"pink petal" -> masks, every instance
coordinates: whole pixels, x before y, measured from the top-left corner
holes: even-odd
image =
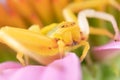
[[[65,58],[57,60],[47,66],[39,66],[31,65],[23,67],[19,67],[19,64],[10,62],[11,63],[7,62],[9,63],[4,63],[0,64],[0,67],[3,66],[8,66],[10,65],[11,67],[3,68],[1,68],[1,70],[4,69],[5,72],[0,73],[0,80],[81,80],[82,76],[81,77],[80,64],[78,57],[75,54],[71,53],[69,53]],[[11,66],[15,66],[13,67]]]
[[[24,67],[20,69],[17,71],[16,72],[13,76],[12,74],[12,77],[8,80],[41,80],[41,78],[44,73],[43,73],[45,69],[45,67],[41,66],[28,66]]]
[[[95,59],[99,59],[98,60],[111,58],[119,54],[117,53],[120,52],[120,41],[112,41],[104,45],[96,47],[94,47],[92,51],[93,51],[93,55],[97,58]]]
[[[23,67],[19,64],[14,62],[3,62],[5,63],[1,63],[0,66],[0,73],[2,69],[2,71],[8,69],[13,69]]]
[[[13,62],[3,62],[5,63],[1,63],[0,66],[0,80],[9,80],[12,74],[14,74],[15,71],[16,73],[16,70],[22,67],[20,64]]]
[[[43,74],[43,79],[41,80],[83,80],[81,79],[82,77],[80,71],[80,63],[78,58],[77,58],[75,54],[71,53],[72,54],[68,54],[64,59],[57,60],[50,64],[47,68],[44,75]]]

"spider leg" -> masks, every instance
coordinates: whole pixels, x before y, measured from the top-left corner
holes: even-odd
[[[66,21],[72,22],[76,22],[77,20],[76,16],[75,15],[69,8],[65,8],[63,11],[63,15]]]
[[[105,29],[100,28],[102,29],[98,28],[90,27],[90,34],[99,35],[101,35],[106,36],[110,38],[114,38],[114,35],[107,30]]]
[[[88,52],[90,47],[89,42],[85,41],[81,41],[80,43],[75,46],[74,46],[69,50],[73,50],[81,46],[85,46],[84,47],[81,57],[80,55],[80,61],[82,62],[86,56]]]
[[[89,18],[97,18],[105,20],[111,22],[112,26],[113,24],[113,28],[115,32],[115,34],[114,39],[117,40],[118,40],[119,32],[118,26],[114,17],[111,15],[104,12],[101,12],[88,9],[89,10],[84,10],[79,13],[78,16],[78,24],[82,32],[87,35],[89,34],[89,25],[87,20],[87,16]],[[87,29],[87,30],[86,31],[86,29]]]
[[[60,58],[62,58],[65,54],[64,55],[65,51],[64,50],[65,46],[64,42],[61,40],[59,40],[58,43],[58,47],[60,55]]]
[[[80,61],[82,62],[86,56],[90,47],[89,43],[85,41],[83,42],[81,42],[80,45],[85,46],[81,56],[80,57]]]
[[[24,54],[19,52],[20,53],[17,53],[16,57],[21,64],[25,66],[26,64],[25,65],[25,60],[23,58]]]

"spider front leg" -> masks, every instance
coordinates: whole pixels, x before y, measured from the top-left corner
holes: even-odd
[[[73,10],[68,9],[70,8],[65,8],[63,11],[63,15],[66,21],[72,22],[76,22],[77,21],[77,17],[75,15],[72,11]]]
[[[57,44],[58,44],[58,49],[60,54],[60,58],[62,58],[65,54],[63,53],[65,53],[64,49],[65,47],[65,43],[61,40],[59,40]]]
[[[79,26],[81,30],[85,35],[89,35],[89,24],[87,20],[87,17],[90,17],[103,19],[111,22],[113,26],[113,27],[115,30],[115,40],[116,38],[117,37],[119,32],[117,26],[117,24],[113,16],[104,12],[100,12],[92,10],[87,9],[89,10],[84,10],[78,13],[80,14],[78,15],[79,17],[78,21],[77,20],[76,16],[74,14],[69,8],[65,8],[63,11],[63,14],[66,21],[72,22],[75,21],[73,22],[78,22],[79,25]],[[113,34],[111,34],[108,30],[104,29],[96,28],[91,27],[90,30],[90,34],[103,35],[110,37],[108,38],[113,38]]]
[[[113,26],[115,33],[114,40],[120,40],[118,39],[119,33],[119,31],[115,18],[111,15],[104,12],[102,12],[91,10],[84,10],[80,12],[79,11],[78,18],[78,24],[82,32],[87,35],[89,34],[89,24],[87,20],[87,16],[89,18],[93,17],[91,18],[97,18],[105,20],[111,22],[111,23]],[[91,33],[95,33],[98,34],[98,32],[96,31],[99,31],[99,34],[102,35],[103,33],[103,31],[102,30],[96,30],[95,32],[95,29],[91,29]],[[109,35],[107,31],[105,34],[105,35]]]
[[[80,61],[82,62],[86,56],[90,47],[89,43],[85,41],[83,42],[82,42],[79,44],[85,46],[83,50],[82,55],[80,57]]]
[[[82,62],[85,58],[90,48],[89,42],[85,41],[80,41],[78,44],[78,45],[72,47],[72,51],[73,50],[79,47],[84,46],[84,48],[81,56],[80,57],[80,61]]]

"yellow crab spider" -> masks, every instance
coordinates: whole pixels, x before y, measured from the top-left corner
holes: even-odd
[[[52,31],[51,32],[47,34],[50,36],[43,35],[42,33],[35,32],[28,30],[17,28],[9,27],[5,27],[1,28],[0,33],[0,38],[2,42],[6,44],[13,49],[19,53],[22,53],[29,56],[33,58],[39,62],[44,64],[48,64],[49,63],[55,59],[60,58],[59,56],[65,56],[64,51],[69,51],[83,45],[88,44],[86,41],[82,40],[82,35],[80,34],[80,30],[76,23],[72,22],[63,22],[60,24],[58,24],[55,31],[50,30]],[[19,55],[19,59],[21,63],[23,63],[20,55],[18,54]],[[80,58],[81,60],[84,58]],[[85,51],[87,51],[86,49]]]
[[[17,28],[9,27],[5,27],[1,28],[0,33],[0,38],[1,42],[7,45],[13,49],[17,52],[18,52],[18,56],[17,57],[20,62],[24,64],[24,60],[22,58],[23,55],[21,55],[21,53],[28,56],[32,57],[34,59],[39,62],[43,64],[48,64],[54,60],[60,58],[60,54],[61,56],[65,56],[65,52],[72,50],[81,46],[85,46],[84,50],[83,51],[82,56],[80,56],[80,60],[82,61],[85,57],[89,49],[89,44],[87,40],[89,35],[89,27],[85,25],[85,27],[83,27],[84,25],[83,26],[78,24],[79,20],[79,19],[83,19],[84,22],[86,17],[83,17],[78,19],[78,22],[74,21],[70,22],[63,22],[59,24],[57,24],[51,25],[42,29],[37,28],[36,30],[35,26],[31,27],[29,30]],[[81,11],[79,14],[79,16],[80,16],[82,12],[86,14],[86,12],[85,11]],[[97,13],[95,10],[95,14]],[[74,17],[69,16],[72,18]],[[113,35],[111,34],[110,34],[111,36]],[[67,21],[67,18],[66,19]]]

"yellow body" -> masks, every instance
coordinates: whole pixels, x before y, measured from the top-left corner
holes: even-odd
[[[85,38],[82,34],[80,31],[80,29],[76,23],[72,22],[62,22],[62,23],[57,25],[53,28],[50,29],[50,31],[46,32],[47,29],[44,30],[44,28],[39,31],[41,32],[34,32],[35,28],[32,28],[33,30],[34,31],[17,28],[9,27],[3,27],[0,31],[1,36],[0,38],[2,41],[2,42],[6,44],[12,48],[16,51],[32,57],[33,58],[37,59],[37,61],[42,62],[40,59],[41,56],[46,57],[50,57],[50,56],[54,58],[53,56],[57,56],[55,57],[60,58],[60,54],[61,56],[65,56],[65,53],[63,52],[66,52],[85,44],[81,44],[82,41],[85,42]],[[50,59],[49,61],[45,63],[45,64],[52,61]],[[35,27],[37,26],[32,26]],[[47,34],[42,34],[45,33]],[[44,65],[44,60],[43,63]],[[84,37],[84,39],[82,38]],[[63,42],[63,46],[62,44]],[[13,45],[14,44],[16,45]],[[22,49],[23,48],[25,49]]]
[[[52,24],[45,27],[41,29],[36,25],[35,25],[31,27],[27,30],[27,29],[16,28],[10,27],[5,27],[1,28],[0,33],[0,39],[2,43],[4,43],[9,46],[13,49],[18,53],[17,56],[18,60],[23,64],[25,64],[24,60],[22,59],[23,55],[23,54],[31,57],[39,62],[43,64],[48,64],[54,60],[62,57],[65,56],[66,52],[70,51],[81,46],[85,46],[82,54],[80,57],[81,62],[85,57],[89,49],[89,44],[87,40],[88,40],[89,35],[85,35],[83,31],[82,33],[81,30],[79,26],[78,25],[77,19],[73,12],[78,12],[79,8],[84,8],[84,7],[81,2],[81,5],[79,4],[74,3],[72,4],[71,4],[67,7],[64,9],[65,15],[64,13],[65,21],[66,22],[62,22],[59,24]],[[98,29],[90,28],[90,33],[93,34],[101,35],[105,35],[111,38],[113,38],[113,35],[106,30],[102,29]],[[98,2],[94,0],[89,0],[92,1],[91,4],[88,5],[88,7],[93,6],[91,5],[95,2],[96,3]],[[106,5],[107,4],[107,0],[105,0]],[[78,7],[81,6],[83,7]],[[85,8],[87,7],[86,5]],[[101,0],[97,0],[99,1]]]

